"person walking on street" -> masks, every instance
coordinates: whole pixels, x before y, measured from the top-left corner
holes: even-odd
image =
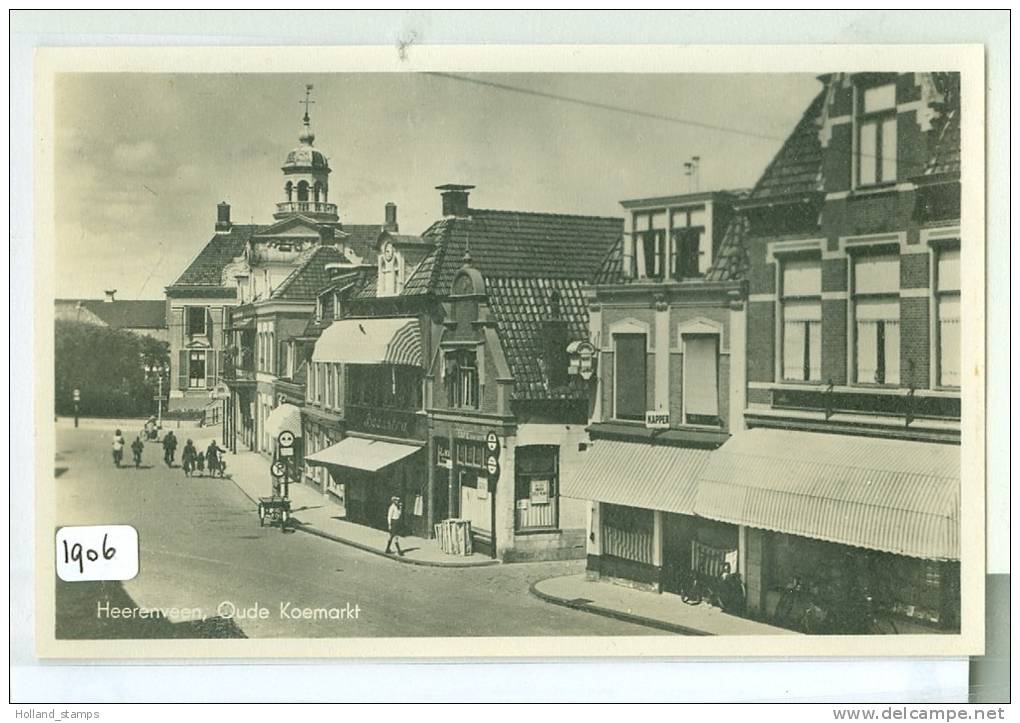
[[[142,453],[144,448],[144,444],[141,438],[141,434],[132,442],[131,447],[133,454],[133,460],[136,468],[140,467],[142,459]]]
[[[400,557],[404,555],[399,543],[399,539],[402,510],[401,502],[399,497],[393,495],[387,514],[387,521],[389,533],[389,537],[385,552],[387,554],[391,554],[391,545],[395,543],[397,553]]]
[[[182,467],[186,476],[190,477],[196,466],[197,451],[191,439],[188,439],[182,451]]]
[[[164,460],[167,466],[171,468],[173,467],[177,445],[177,440],[172,431],[168,431],[162,442],[164,450]]]
[[[113,440],[112,451],[113,459],[115,466],[119,468],[123,457],[123,452],[125,445],[125,441],[120,429],[116,429]]]
[[[222,477],[223,475],[224,466],[220,455],[227,451],[219,446],[214,438],[210,443],[205,454],[206,462],[211,476],[218,474]]]

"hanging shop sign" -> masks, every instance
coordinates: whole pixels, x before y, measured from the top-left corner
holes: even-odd
[[[645,427],[649,429],[670,429],[670,416],[668,412],[656,411],[646,411],[645,418]]]

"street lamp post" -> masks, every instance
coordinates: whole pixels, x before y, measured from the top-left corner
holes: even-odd
[[[73,391],[74,426],[75,428],[79,428],[79,413],[80,393],[80,389],[76,388]]]

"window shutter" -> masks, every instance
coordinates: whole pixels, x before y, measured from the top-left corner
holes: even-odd
[[[943,386],[960,386],[960,318],[959,297],[940,299],[938,305],[939,333],[939,384]]]
[[[206,353],[206,388],[210,389],[214,387],[216,383],[216,368],[217,354],[211,350]]]
[[[684,337],[684,390],[685,400],[684,405],[686,414],[713,417],[717,417],[719,413],[718,396],[718,335],[691,335]]]
[[[782,262],[782,293],[783,297],[798,296],[818,296],[821,292],[821,268],[819,259],[790,259]]]
[[[615,336],[616,362],[616,398],[615,417],[622,419],[644,419],[647,401],[646,394],[647,371],[646,338],[645,334],[621,334]]]
[[[942,251],[938,254],[937,277],[937,287],[939,291],[960,291],[960,249],[947,249]]]
[[[783,337],[783,380],[803,381],[803,369],[805,336],[805,322],[787,320],[784,324]]]
[[[179,389],[184,390],[188,389],[188,370],[189,354],[188,350],[184,349],[179,351],[179,367],[178,371]]]
[[[172,314],[173,318],[172,323],[175,328],[182,347],[186,344],[187,339],[186,338],[186,316],[185,309],[181,308],[173,310]]]
[[[898,293],[900,285],[899,255],[868,256],[859,257],[855,260],[854,269],[855,282],[854,291],[858,294],[882,293],[891,294]]]

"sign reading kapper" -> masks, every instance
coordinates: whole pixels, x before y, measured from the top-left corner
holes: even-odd
[[[67,582],[90,581],[119,581],[132,579],[138,574],[139,558],[138,533],[134,527],[126,525],[98,525],[94,526],[72,526],[60,528],[56,534],[56,568],[59,579]]]

